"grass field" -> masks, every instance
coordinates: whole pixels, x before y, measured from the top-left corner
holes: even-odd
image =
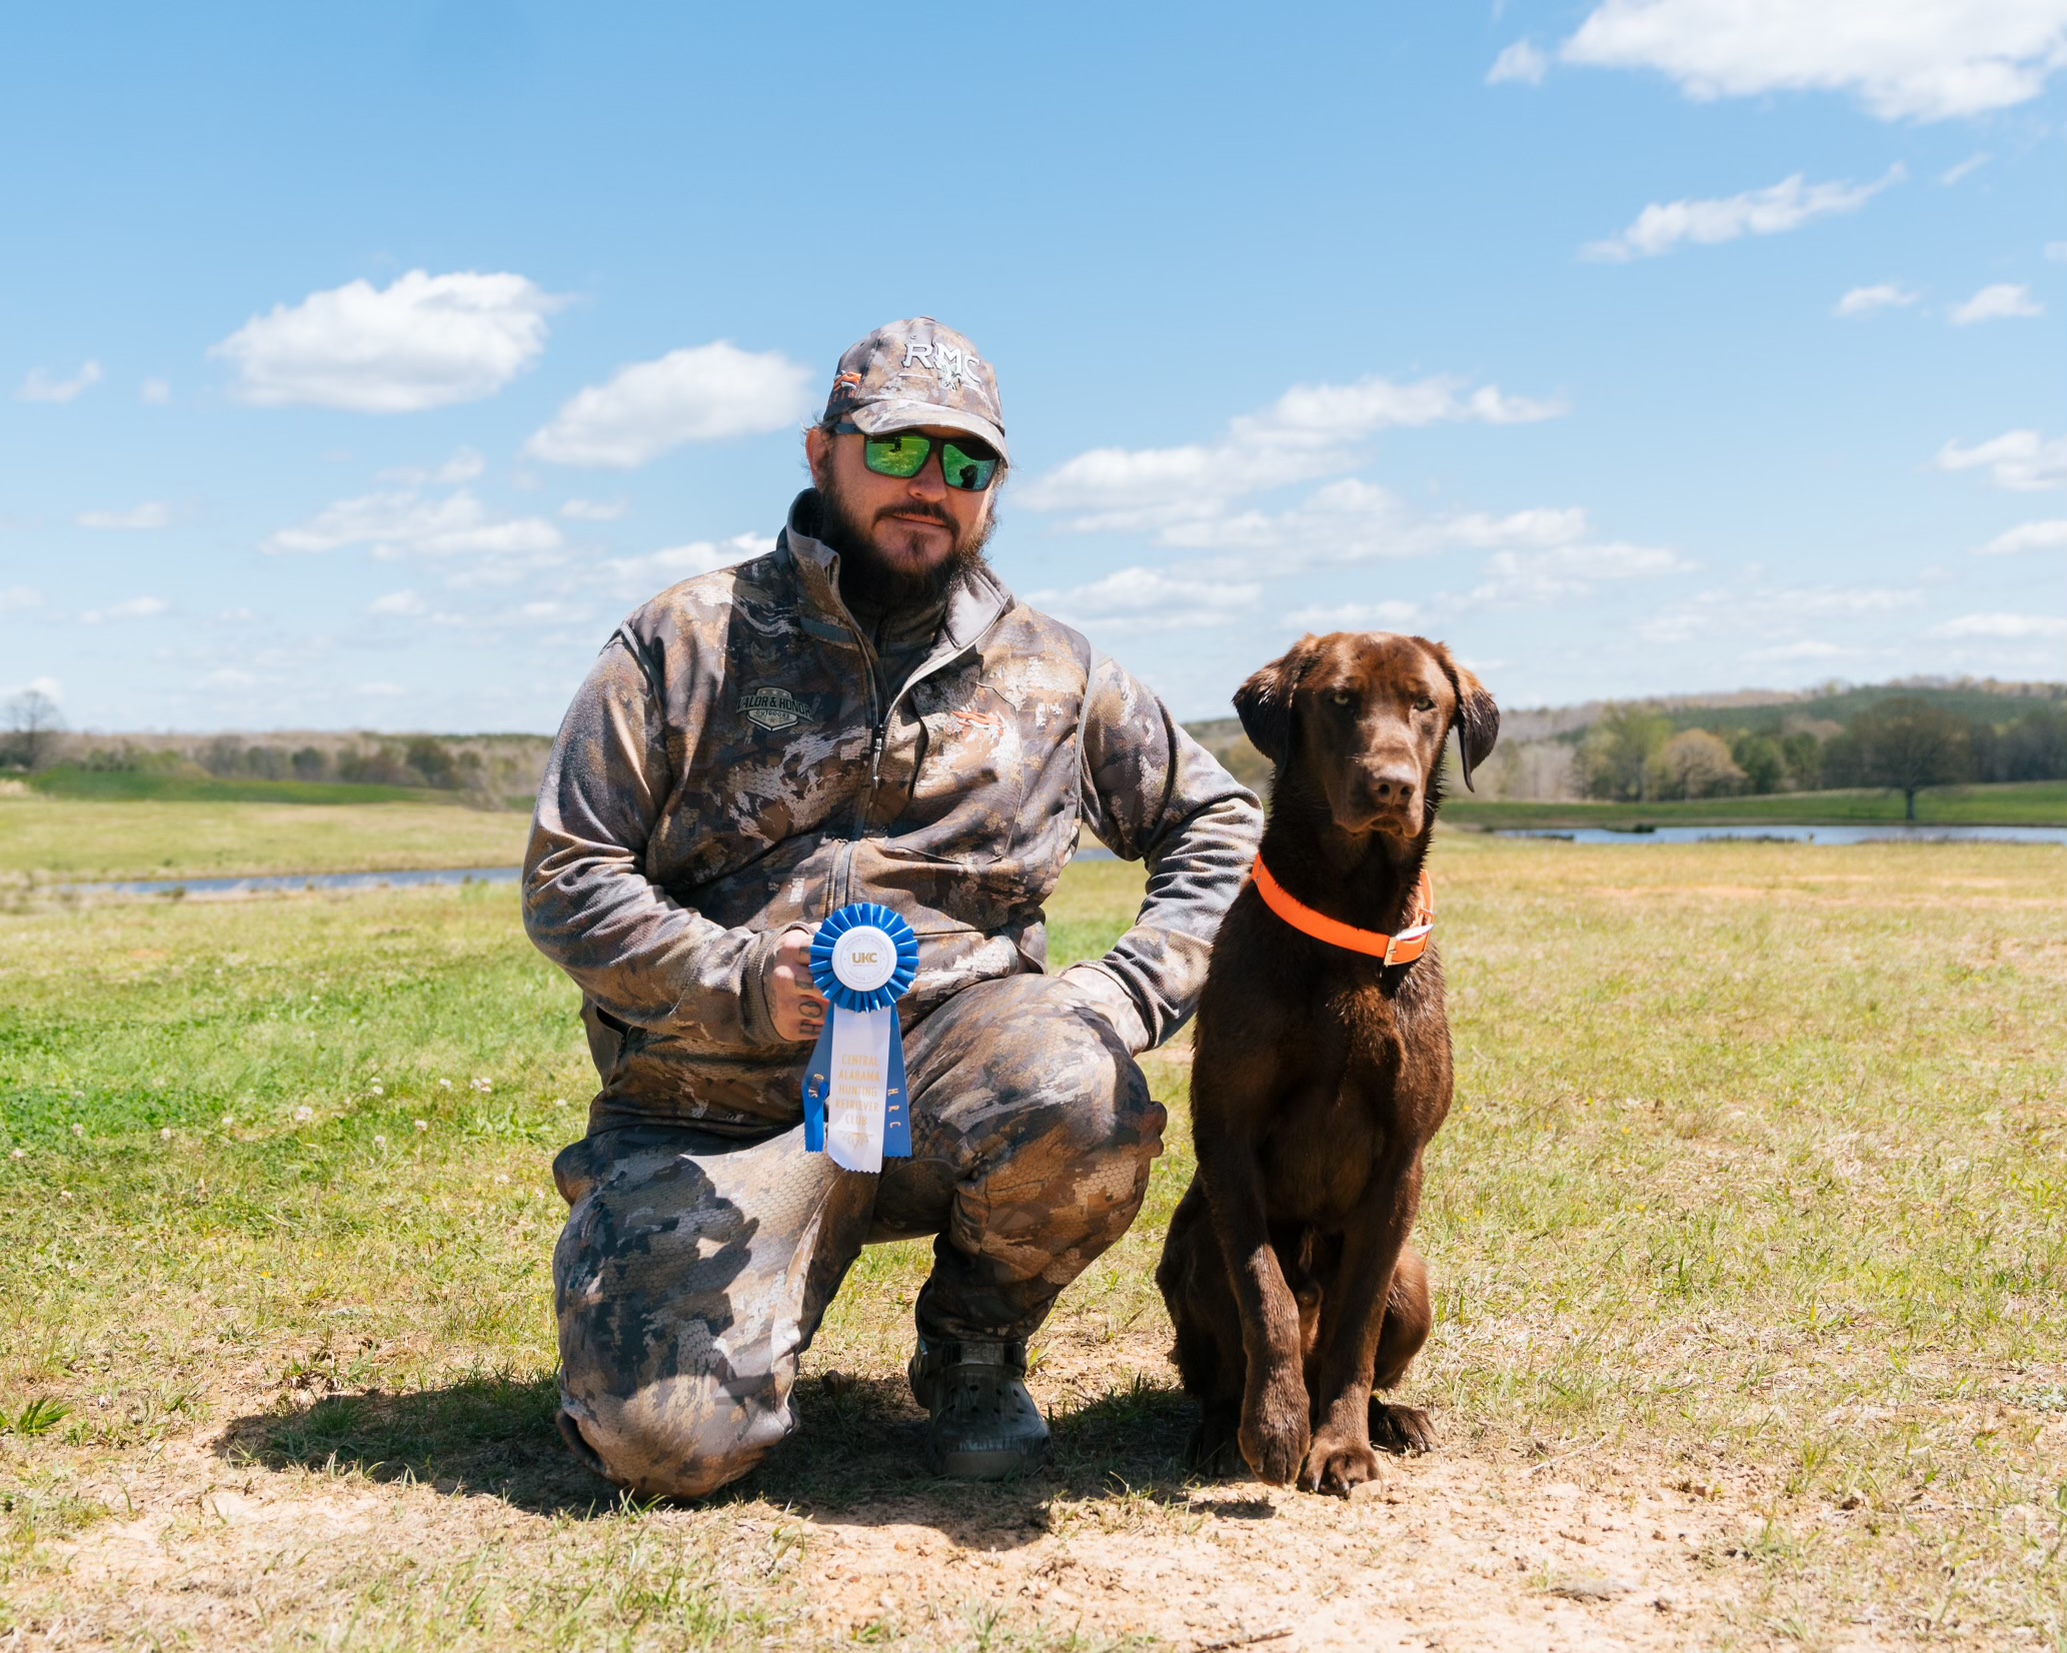
[[[1490,828],[1627,827],[1641,823],[1675,825],[1768,823],[1806,825],[1904,825],[1904,800],[1898,792],[1857,790],[1746,796],[1692,801],[1637,804],[1479,801],[1459,793],[1444,804],[1445,818],[1455,824]],[[1987,785],[1926,791],[1918,797],[1918,825],[2067,826],[2067,781]]]
[[[0,1646],[375,1648],[1347,1646],[2067,1646],[2067,854],[2041,847],[1572,846],[1454,837],[1440,844],[1441,932],[1459,1053],[1459,1106],[1433,1149],[1422,1225],[1441,1318],[1408,1392],[1435,1413],[1443,1445],[1352,1502],[1185,1479],[1178,1458],[1188,1425],[1149,1271],[1188,1166],[1182,1051],[1148,1063],[1174,1120],[1136,1229],[1067,1293],[1038,1350],[1035,1387],[1057,1421],[1052,1469],[1002,1489],[937,1485],[915,1467],[918,1416],[898,1379],[924,1248],[878,1247],[856,1268],[807,1364],[803,1434],[736,1491],[695,1509],[626,1507],[572,1464],[551,1432],[550,1248],[564,1213],[546,1175],[551,1152],[579,1130],[589,1077],[567,986],[525,946],[508,889],[447,889],[195,905],[158,901],[0,913],[0,1410]],[[1055,903],[1057,954],[1093,953],[1124,923],[1139,880],[1127,866],[1079,863]]]
[[[0,794],[0,900],[37,883],[103,880],[512,866],[520,862],[530,819],[525,813],[476,811],[447,802],[356,803],[68,799],[30,791]]]

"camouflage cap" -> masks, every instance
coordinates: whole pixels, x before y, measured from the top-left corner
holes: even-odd
[[[923,316],[886,324],[849,348],[841,357],[825,410],[825,420],[845,419],[869,434],[925,426],[963,430],[986,441],[1010,462],[995,374],[962,334]]]

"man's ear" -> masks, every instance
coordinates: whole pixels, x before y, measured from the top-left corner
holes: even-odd
[[[1499,732],[1499,713],[1496,701],[1476,676],[1456,663],[1445,645],[1418,638],[1433,653],[1451,684],[1457,701],[1452,724],[1458,735],[1462,777],[1467,789],[1473,789],[1472,774],[1492,752]]]
[[[1290,743],[1292,703],[1298,683],[1315,658],[1317,639],[1309,633],[1280,658],[1255,673],[1236,691],[1233,703],[1247,738],[1275,766],[1283,765]]]
[[[829,479],[832,438],[822,427],[814,425],[806,429],[804,438],[807,462],[814,485],[823,492]]]

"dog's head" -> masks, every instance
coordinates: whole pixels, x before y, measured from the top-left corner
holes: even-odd
[[[1345,831],[1412,839],[1424,832],[1447,736],[1457,729],[1464,784],[1493,749],[1500,721],[1496,702],[1475,676],[1456,664],[1445,645],[1419,637],[1380,633],[1339,633],[1307,638],[1245,682],[1233,700],[1248,738],[1276,767],[1278,795],[1292,783],[1323,798],[1336,826]]]

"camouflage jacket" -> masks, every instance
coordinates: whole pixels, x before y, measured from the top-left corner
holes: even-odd
[[[876,900],[905,916],[919,937],[920,974],[899,1008],[906,1025],[970,983],[1047,968],[1044,906],[1085,827],[1121,857],[1148,861],[1147,893],[1135,924],[1102,959],[1069,973],[1137,1051],[1168,1037],[1194,1008],[1213,936],[1254,855],[1260,832],[1259,806],[1132,675],[1094,656],[1081,635],[1019,601],[985,568],[954,589],[936,642],[882,706],[871,646],[838,596],[836,555],[798,526],[815,518],[816,496],[805,493],[772,554],[676,585],[633,614],[613,635],[567,713],[542,784],[524,869],[523,911],[531,940],[577,982],[603,1087],[590,1126],[682,1120],[748,1132],[795,1122],[806,1047],[776,1035],[764,994],[768,963],[782,932],[856,900]]]

